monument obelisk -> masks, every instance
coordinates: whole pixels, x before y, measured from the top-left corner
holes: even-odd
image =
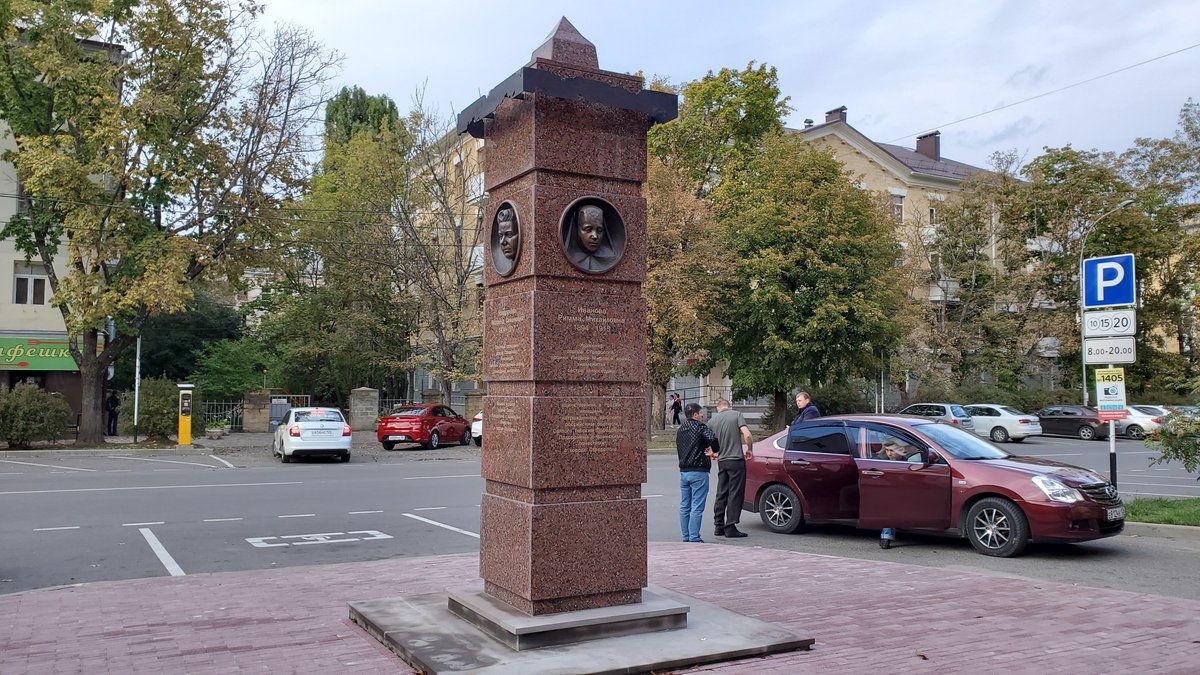
[[[640,189],[646,173],[646,135],[651,123],[667,121],[675,114],[675,96],[642,90],[642,78],[599,70],[595,47],[564,18],[519,74],[522,92],[464,112],[459,125],[485,139],[485,187],[490,197],[484,224],[486,231],[483,375],[487,385],[482,471],[487,487],[481,503],[481,573],[487,593],[530,615],[636,603],[646,582],[647,522],[640,486],[645,480],[645,303],[640,293],[646,270],[646,206]]]

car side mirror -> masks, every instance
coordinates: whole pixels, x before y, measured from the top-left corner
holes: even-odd
[[[923,462],[923,466],[931,466],[938,463],[939,458],[937,454],[929,450],[926,450],[922,453],[924,458]]]

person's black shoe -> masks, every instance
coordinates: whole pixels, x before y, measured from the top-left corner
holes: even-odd
[[[889,539],[880,539],[880,548],[886,550],[891,548],[893,540]]]
[[[722,527],[716,527],[714,530],[714,536],[721,537],[726,535],[726,528]]]
[[[724,528],[724,536],[727,538],[740,538],[749,536],[746,533],[742,532],[736,528],[736,526],[731,525]]]

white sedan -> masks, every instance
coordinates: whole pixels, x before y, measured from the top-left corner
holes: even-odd
[[[471,426],[471,435],[476,446],[482,446],[483,422],[483,412],[481,411],[472,419]]]
[[[1115,429],[1117,434],[1126,436],[1132,439],[1139,440],[1144,439],[1147,434],[1157,430],[1161,425],[1162,420],[1169,415],[1169,411],[1160,406],[1144,405],[1135,405],[1127,407],[1127,416],[1123,419],[1116,421]]]
[[[289,409],[275,433],[272,448],[273,455],[277,455],[283,463],[291,462],[293,457],[336,456],[343,462],[349,462],[351,453],[352,431],[341,412],[334,408],[307,407]]]
[[[966,413],[972,417],[975,433],[988,438],[994,442],[999,443],[1011,440],[1019,442],[1028,437],[1042,435],[1042,428],[1038,416],[1023,413],[1011,407],[998,404],[975,404],[965,406]]]

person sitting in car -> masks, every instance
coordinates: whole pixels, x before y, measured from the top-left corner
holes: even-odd
[[[880,459],[896,461],[907,461],[912,452],[910,446],[904,446],[893,440],[888,440],[883,443],[880,451],[876,454],[876,458]]]

